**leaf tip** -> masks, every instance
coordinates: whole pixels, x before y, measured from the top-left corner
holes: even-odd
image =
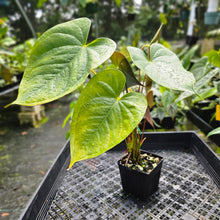
[[[74,165],[75,161],[71,161],[73,160],[71,159],[69,166],[67,170],[70,170],[73,165]]]

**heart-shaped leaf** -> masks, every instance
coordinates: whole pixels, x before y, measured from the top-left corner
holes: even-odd
[[[46,103],[61,97],[73,91],[83,83],[87,77],[91,69],[96,68],[111,56],[116,47],[115,43],[110,39],[104,38],[97,39],[87,45],[86,43],[91,23],[89,19],[85,18],[80,18],[68,22],[57,25],[45,32],[36,42],[32,50],[27,67],[20,85],[18,97],[12,104],[31,105]]]
[[[119,97],[125,85],[125,78],[122,71],[109,69],[100,72],[91,79],[81,94],[75,106],[71,124],[70,144],[71,154],[71,160],[70,167],[77,161],[90,158],[97,156],[110,149],[123,140],[129,135],[142,119],[145,113],[147,105],[146,97],[140,93],[132,92],[128,93],[121,97]]]
[[[150,46],[150,61],[144,51],[138,48],[132,47],[128,47],[128,50],[135,65],[148,75],[152,80],[161,85],[168,88],[176,90],[193,91],[193,84],[195,80],[193,74],[185,70],[177,56],[167,48],[160,44],[155,43]]]

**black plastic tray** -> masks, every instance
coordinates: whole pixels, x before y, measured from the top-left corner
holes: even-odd
[[[210,132],[216,128],[211,125],[199,115],[195,112],[191,110],[190,110],[187,112],[187,116],[193,123],[194,124],[203,132],[207,135]],[[219,135],[214,135],[210,136],[210,138],[214,143],[220,147],[220,135],[218,134]],[[208,115],[210,117],[211,115],[212,114]]]
[[[145,201],[141,201],[128,194],[124,193],[121,186],[117,161],[122,155],[126,147],[123,142],[111,150],[93,159],[77,162],[68,172],[67,169],[69,161],[69,142],[66,144],[30,201],[20,218],[21,220],[48,219],[86,219],[90,220],[97,219],[158,219],[180,219],[187,220],[206,219],[219,220],[220,212],[220,159],[198,136],[195,132],[154,132],[150,133],[145,133],[147,139],[144,144],[143,149],[156,153],[164,157],[164,161],[158,190]]]

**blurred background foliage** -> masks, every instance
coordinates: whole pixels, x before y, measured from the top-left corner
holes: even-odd
[[[89,37],[92,39],[99,36],[107,36],[116,41],[120,40],[123,36],[128,37],[131,31],[139,34],[140,39],[151,39],[153,35],[160,25],[160,13],[164,13],[168,19],[168,23],[163,30],[162,36],[167,40],[171,39],[174,40],[184,39],[186,36],[186,31],[188,23],[188,18],[183,18],[182,11],[184,11],[186,15],[189,15],[190,5],[190,0],[163,0],[144,0],[140,1],[128,0],[78,0],[74,1],[68,0],[19,0],[20,3],[31,22],[36,33],[42,33],[49,28],[59,23],[80,17],[89,17],[92,21],[92,30]],[[24,18],[21,13],[14,0],[9,0],[9,7],[4,8],[4,14],[8,18],[8,22],[13,29],[13,33],[17,38],[17,42],[23,42],[32,36],[32,34],[26,23]],[[203,0],[197,0],[197,16],[196,27],[199,37],[203,38],[207,31],[216,28],[211,25],[207,26],[204,25],[204,13],[207,7],[207,1]]]

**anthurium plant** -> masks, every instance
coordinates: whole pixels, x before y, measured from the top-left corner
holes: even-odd
[[[169,88],[186,91],[193,91],[193,87],[194,79],[193,75],[182,67],[181,63],[175,54],[160,44],[152,42],[142,48],[127,47],[134,65],[146,74],[145,83],[135,79],[130,64],[122,54],[117,55],[116,48],[116,44],[113,40],[106,38],[99,38],[89,43],[87,41],[91,23],[89,19],[85,18],[80,18],[54,26],[39,37],[33,48],[22,80],[20,85],[18,97],[12,104],[31,106],[50,102],[72,92],[84,83],[90,73],[95,73],[83,90],[80,95],[74,109],[70,129],[70,146],[71,158],[70,167],[77,161],[83,160],[97,156],[107,151],[125,139],[128,144],[129,152],[132,152],[134,160],[137,160],[143,139],[139,139],[140,134],[137,134],[137,126],[144,116],[148,105],[146,95],[142,92],[134,92],[127,88],[136,85],[149,89],[152,81]],[[95,69],[111,57],[116,68],[112,69],[106,69],[96,73]]]

